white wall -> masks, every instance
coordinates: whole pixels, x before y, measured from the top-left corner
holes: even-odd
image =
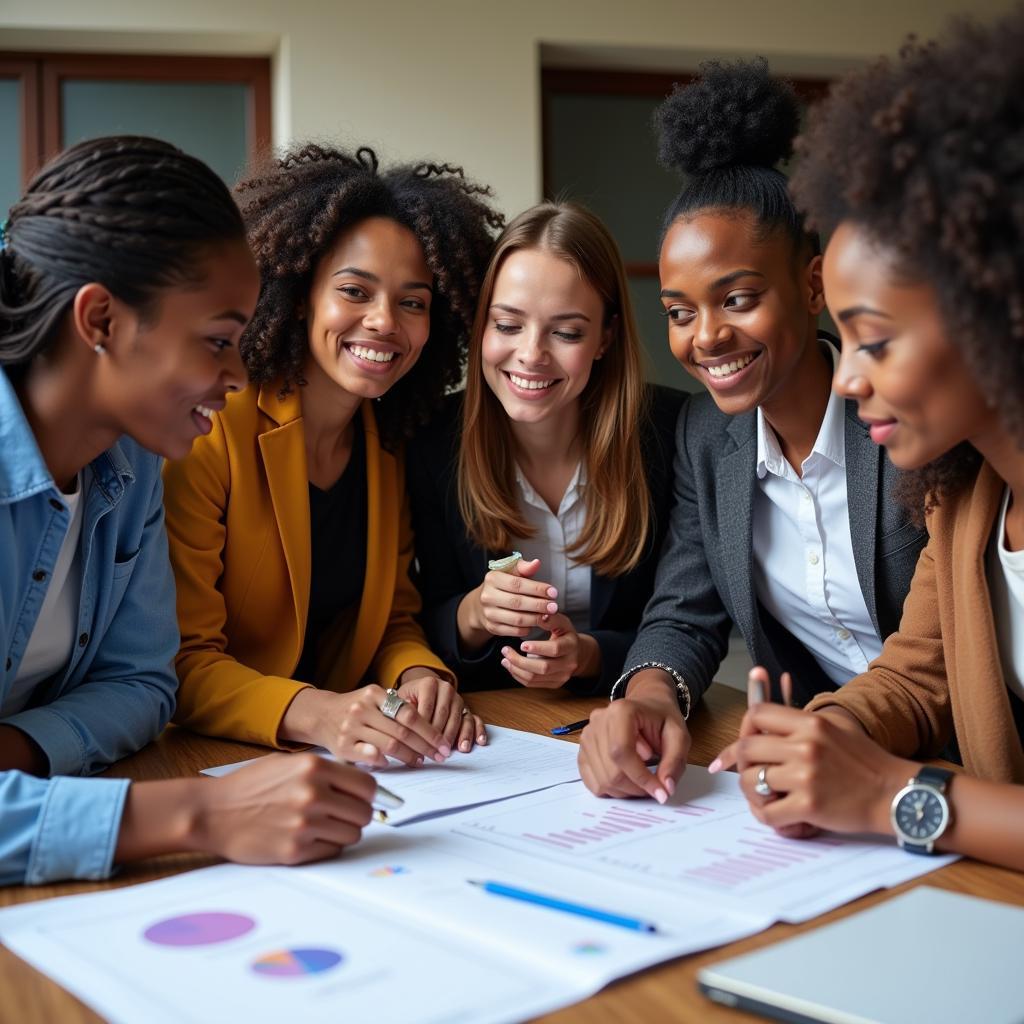
[[[783,73],[840,71],[883,52],[894,52],[907,31],[932,36],[950,14],[969,9],[982,18],[1010,8],[1011,0],[671,0],[368,0],[115,0],[0,0],[0,49],[273,54],[275,134],[277,144],[316,136],[376,145],[386,158],[433,158],[463,164],[470,175],[493,186],[505,211],[514,213],[539,199],[541,186],[539,75],[542,47],[547,61],[685,70],[709,55],[763,54]]]

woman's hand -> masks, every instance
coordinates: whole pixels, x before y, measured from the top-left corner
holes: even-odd
[[[481,718],[467,708],[463,699],[451,683],[436,676],[428,668],[414,667],[403,672],[398,690],[400,696],[414,705],[420,716],[440,731],[452,749],[469,752],[475,743],[486,746],[487,740],[486,728]]]
[[[326,858],[359,841],[363,827],[372,819],[371,802],[377,787],[375,779],[365,771],[309,753],[269,755],[226,776],[201,782],[197,835],[199,848],[239,863],[264,864],[295,864]]]
[[[520,646],[521,654],[510,647],[502,648],[502,665],[516,681],[527,687],[546,688],[558,688],[575,676],[586,678],[599,675],[601,665],[601,652],[596,640],[588,634],[579,634],[569,619],[563,614],[550,615],[546,625],[551,631],[548,639],[524,641]]]
[[[451,745],[440,730],[408,700],[400,709],[395,719],[385,716],[380,709],[387,692],[375,683],[344,694],[308,687],[298,692],[285,712],[279,732],[281,740],[321,745],[341,760],[383,767],[390,756],[408,765],[421,765],[427,757],[440,764],[451,754]]]
[[[520,561],[513,572],[489,571],[480,586],[466,594],[459,606],[457,615],[460,640],[470,649],[479,649],[493,636],[527,636],[534,627],[547,628],[547,618],[558,611],[556,588],[546,583],[532,579],[540,567],[540,559]]]
[[[919,769],[915,763],[890,755],[858,728],[826,711],[813,713],[772,704],[759,704],[745,713],[740,738],[725,748],[708,769],[714,772],[737,766],[743,791],[757,820],[780,831],[809,826],[841,832],[868,832],[892,835],[889,813],[892,798]],[[765,768],[764,780],[774,792],[771,796],[759,796],[754,789],[761,766]]]
[[[674,793],[676,784],[685,769],[691,738],[676,699],[674,682],[658,669],[638,674],[630,684],[628,696],[592,711],[589,724],[582,734],[578,761],[582,778],[589,790],[599,796],[616,797],[635,797],[650,796],[662,804]],[[650,773],[646,762],[657,755],[660,759],[656,773]]]

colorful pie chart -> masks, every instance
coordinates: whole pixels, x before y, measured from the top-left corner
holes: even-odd
[[[337,966],[343,959],[341,954],[333,950],[318,948],[296,948],[275,951],[259,958],[253,962],[252,968],[255,973],[268,977],[289,978],[321,973]]]
[[[159,945],[179,947],[210,945],[227,941],[240,937],[254,928],[256,923],[252,918],[239,914],[224,912],[200,912],[165,919],[150,926],[144,933],[144,939]]]

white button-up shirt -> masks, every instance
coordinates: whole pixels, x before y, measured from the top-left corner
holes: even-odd
[[[776,436],[759,408],[757,415],[757,485],[753,509],[754,583],[759,602],[811,653],[827,676],[839,686],[861,673],[882,649],[860,588],[854,558],[848,508],[845,460],[845,402],[834,391],[830,396],[817,439],[799,477],[783,455]],[[834,347],[826,346],[835,363],[839,359]]]
[[[517,465],[516,479],[520,495],[520,508],[526,520],[536,531],[533,538],[513,538],[513,548],[522,552],[525,559],[541,558],[541,566],[535,578],[544,581],[557,589],[559,612],[565,613],[579,632],[590,629],[590,598],[591,570],[589,566],[578,564],[566,555],[566,550],[575,544],[584,526],[586,511],[584,499],[585,471],[580,463],[565,491],[556,514],[552,513],[545,501],[534,489]],[[546,632],[535,631],[536,637],[546,636]]]

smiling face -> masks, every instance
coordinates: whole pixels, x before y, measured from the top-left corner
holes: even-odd
[[[515,250],[505,259],[495,279],[482,340],[482,368],[484,378],[512,422],[537,423],[565,415],[576,415],[579,397],[589,381],[594,361],[602,356],[609,339],[603,300],[572,262],[543,249]]]
[[[960,353],[948,337],[934,289],[928,284],[909,281],[897,271],[896,257],[850,222],[843,222],[836,230],[826,250],[824,269],[829,309],[842,335],[842,355],[833,385],[839,393],[858,402],[858,415],[869,424],[872,440],[885,446],[894,464],[906,470],[921,467],[965,441],[979,437],[997,425],[997,414],[988,407]]]
[[[382,396],[415,365],[429,336],[433,277],[414,232],[390,218],[372,217],[357,223],[343,232],[315,269],[307,308],[309,352],[305,369],[306,380],[330,381],[353,396],[372,399]]]
[[[659,257],[661,296],[668,322],[669,343],[674,356],[686,370],[710,390],[719,409],[733,416],[769,402],[785,385],[802,359],[817,359],[816,318],[822,308],[819,257],[804,264],[795,258],[791,238],[779,230],[762,239],[752,216],[741,212],[707,212],[675,221],[666,234]]]
[[[118,432],[127,434],[146,448],[170,459],[186,456],[197,436],[211,432],[211,414],[224,406],[227,392],[245,387],[247,377],[238,349],[239,336],[255,309],[259,291],[259,275],[246,243],[239,241],[208,248],[195,268],[198,285],[169,287],[158,294],[154,309],[144,318],[115,301],[117,330],[97,363],[97,405],[107,410]]]

